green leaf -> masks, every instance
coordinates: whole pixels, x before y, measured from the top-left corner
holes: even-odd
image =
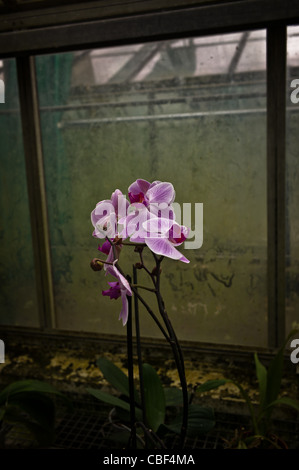
[[[36,380],[23,380],[21,381],[13,382],[12,384],[8,385],[5,389],[1,391],[0,396],[0,405],[5,404],[8,400],[11,401],[11,399],[17,395],[27,393],[37,392],[42,393],[47,393],[56,395],[66,400],[68,399],[60,392],[51,385],[45,382],[40,381]]]
[[[45,427],[41,426],[37,421],[32,420],[30,416],[22,415],[18,409],[14,406],[8,405],[6,410],[5,417],[5,421],[15,426],[19,426],[20,425],[28,429],[35,438],[40,445],[47,445],[52,443],[54,439],[54,426]]]
[[[248,449],[248,448],[245,442],[241,440],[241,441],[238,442],[237,449]]]
[[[112,395],[93,388],[89,388],[88,387],[87,392],[94,396],[96,398],[104,402],[114,406],[125,410],[130,412],[130,404],[119,398]],[[135,414],[137,419],[140,420],[142,419],[142,414],[140,409],[136,408],[135,409]]]
[[[256,419],[255,416],[252,404],[249,396],[240,383],[237,382],[230,379],[226,379],[224,378],[222,379],[210,380],[201,385],[197,390],[197,393],[202,393],[216,388],[220,386],[225,384],[230,383],[236,386],[239,390],[246,403],[248,406],[252,420],[254,428],[257,429]]]
[[[299,411],[299,401],[286,397],[281,397],[283,398],[279,398],[273,402],[268,405],[268,407],[273,407],[280,404],[283,405],[285,405],[293,408],[298,411]]]
[[[192,437],[196,436],[199,434],[206,434],[215,426],[215,422],[214,413],[212,408],[205,407],[195,404],[191,404],[193,405],[189,405],[188,412],[188,419],[187,436]],[[180,435],[182,425],[183,415],[181,412],[172,423],[166,425],[167,429]]]
[[[154,368],[148,364],[144,363],[143,366],[143,377],[144,391],[145,409],[146,413],[147,423],[152,430],[156,432],[160,425],[160,424],[164,423],[165,415],[165,397],[163,388],[159,377]]]
[[[266,407],[277,399],[281,386],[282,375],[284,358],[284,351],[287,344],[291,337],[297,334],[297,330],[292,330],[285,340],[283,344],[271,362],[268,369],[266,399],[264,405]],[[272,406],[268,415],[268,419],[270,416]]]
[[[16,424],[26,426],[35,437],[40,444],[50,443],[54,436],[55,414],[55,404],[51,395],[57,396],[63,399],[67,405],[71,406],[71,401],[64,395],[49,384],[36,380],[25,380],[12,383],[3,390],[0,395],[0,402],[3,407],[1,413],[1,417],[4,421]]]
[[[105,436],[105,440],[110,441],[112,445],[115,449],[115,443],[116,443],[122,446],[119,448],[127,448],[128,442],[130,439],[130,432],[127,431],[129,430],[122,430],[124,431],[114,432]],[[145,448],[141,440],[137,438],[137,442],[136,440],[137,448],[137,449],[141,449]],[[138,437],[138,432],[137,435]]]
[[[165,398],[165,403],[166,407],[171,406],[182,406],[183,404],[183,395],[182,390],[176,387],[163,387]],[[190,400],[190,393],[188,393],[188,397]]]
[[[263,409],[266,398],[267,386],[267,371],[263,364],[259,361],[258,355],[255,352],[254,357],[256,370],[256,374],[258,381],[259,387],[260,401],[260,405],[261,409]]]
[[[255,416],[252,404],[249,396],[247,393],[239,383],[235,381],[228,379],[223,378],[223,379],[210,380],[201,385],[197,390],[197,393],[202,393],[216,388],[220,386],[228,383],[232,383],[234,385],[238,388],[248,407],[252,420],[254,428],[255,429],[257,429],[257,425]]]
[[[55,406],[53,400],[48,396],[44,394],[31,392],[33,393],[20,394],[16,396],[10,400],[8,406],[15,408],[16,414],[18,411],[20,415],[24,411],[32,421],[33,420],[42,428],[46,430],[54,429],[55,419]],[[5,412],[4,418],[5,422],[7,419],[7,415]]]
[[[168,387],[164,388],[165,404],[167,406],[178,406],[183,405],[183,397],[182,390],[178,388],[174,387],[172,387],[166,388]]]
[[[210,390],[215,389],[229,382],[227,379],[216,379],[214,380],[209,380],[204,383],[201,385],[196,389],[196,393],[203,393]]]
[[[117,390],[121,393],[128,397],[130,396],[129,385],[129,381],[127,375],[119,368],[112,362],[106,358],[102,357],[97,360],[97,364],[103,374],[104,378]],[[140,404],[140,399],[136,390],[134,388],[134,394],[136,403]]]

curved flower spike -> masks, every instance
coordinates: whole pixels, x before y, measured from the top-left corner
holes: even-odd
[[[127,322],[128,316],[128,303],[127,296],[132,296],[132,291],[129,283],[123,275],[118,270],[115,265],[118,260],[114,260],[113,265],[109,265],[107,268],[107,273],[109,273],[117,279],[117,282],[108,282],[111,288],[106,291],[102,291],[102,295],[110,296],[110,299],[116,299],[121,297],[122,303],[122,308],[119,316],[119,320],[122,319],[123,326],[125,326]]]

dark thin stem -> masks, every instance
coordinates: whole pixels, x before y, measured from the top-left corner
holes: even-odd
[[[128,367],[129,388],[130,396],[130,413],[131,431],[131,435],[130,439],[132,448],[136,449],[136,434],[135,419],[136,421],[135,414],[135,400],[134,387],[133,364],[133,350],[132,327],[132,301],[131,296],[127,296],[128,304],[128,309],[127,332],[127,345]],[[127,278],[129,282],[131,282],[131,278],[128,276]]]
[[[135,283],[130,286],[133,287],[137,289],[138,288],[140,288],[151,292],[155,292],[155,289],[147,287],[148,286],[144,286],[137,284],[134,282]]]
[[[157,434],[152,431],[152,430],[147,428],[142,422],[138,422],[137,421],[136,426],[141,426],[144,431],[146,436],[155,444],[158,442],[160,444],[161,448],[166,449],[166,447],[163,442],[157,435]]]
[[[106,239],[110,244],[112,248],[114,261],[115,260],[116,260],[115,244],[111,241],[109,237],[106,236]]]
[[[100,264],[114,265],[113,264],[112,262],[108,262],[100,259],[96,259],[96,262]]]
[[[137,353],[139,373],[139,377],[140,391],[141,402],[143,421],[144,425],[147,426],[146,410],[145,405],[144,385],[143,380],[142,354],[141,351],[140,327],[139,318],[139,311],[138,298],[135,293],[134,297],[134,301],[135,323],[136,337]],[[133,266],[133,280],[134,284],[137,284],[137,270],[135,266]],[[145,435],[145,442],[147,448],[147,439]]]
[[[152,310],[149,306],[139,294],[136,288],[132,287],[132,291],[144,306],[155,322],[164,336],[167,341],[170,342],[170,338],[162,325],[159,320],[156,316]]]
[[[164,336],[169,343],[170,339],[165,330],[156,316],[152,310],[146,302],[140,295],[135,287],[131,286],[131,288],[133,292],[138,298],[143,305],[144,305],[148,312],[154,320],[157,325]],[[125,277],[126,277],[124,273],[117,262],[116,261],[115,266],[121,274]],[[116,260],[115,255],[115,248],[112,241],[107,237],[106,238],[110,243],[113,248],[114,257]]]
[[[151,278],[155,287],[156,287],[156,285],[155,280],[153,275],[148,269],[145,265],[144,262],[143,255],[142,251],[139,252],[140,258],[141,266],[147,273]]]
[[[144,246],[142,247],[148,246],[144,243],[140,243],[128,242],[121,241],[120,244],[122,245],[135,247],[138,246],[136,247],[140,247]]]
[[[154,254],[154,257],[156,261],[157,274],[156,287],[156,296],[160,313],[163,319],[170,337],[170,343],[173,351],[176,364],[180,379],[182,389],[183,397],[183,418],[180,437],[181,439],[181,446],[184,446],[187,431],[188,419],[188,392],[186,379],[185,374],[184,360],[182,351],[178,340],[169,318],[166,311],[163,299],[160,292],[160,265],[162,261],[163,257],[159,258]]]
[[[183,396],[183,418],[180,437],[181,439],[181,446],[184,447],[186,437],[188,421],[188,393],[184,365],[184,359],[180,345],[166,311],[163,299],[160,292],[160,266],[164,257],[162,256],[158,257],[155,253],[152,252],[156,263],[156,281],[153,274],[146,269],[151,277],[155,287],[155,294],[157,299],[160,315],[161,315],[167,330],[168,334],[154,313],[149,306],[139,294],[136,287],[132,286],[131,278],[127,276],[128,281],[135,296],[145,307],[156,323],[166,339],[171,345],[180,379]],[[135,429],[135,434],[131,434],[132,445],[136,447],[136,429],[134,425],[135,421],[134,387],[133,378],[132,324],[132,316],[131,297],[128,295],[129,309],[129,315],[127,324],[128,362],[130,388],[130,399],[131,421],[131,426],[132,430]],[[114,258],[116,260],[115,245],[107,236],[106,238],[112,246]],[[124,276],[125,276],[117,262],[115,264],[115,265],[119,272]],[[142,268],[144,266],[142,255],[141,257]]]

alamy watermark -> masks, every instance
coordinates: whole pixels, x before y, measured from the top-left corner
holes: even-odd
[[[196,249],[201,248],[203,241],[203,203],[183,203],[182,205],[174,202],[170,205],[166,203],[153,203],[146,206],[142,204],[133,204],[127,206],[125,197],[122,195],[118,197],[116,208],[110,201],[102,201],[96,208],[98,221],[95,225],[98,238],[125,238],[133,236],[135,239],[166,238],[171,239],[174,244],[180,244],[184,242],[184,249]]]
[[[299,339],[293,339],[291,342],[290,346],[291,348],[295,348],[291,353],[290,358],[292,363],[294,364],[298,364],[299,362]]]
[[[4,363],[5,361],[5,348],[4,341],[2,340],[0,340],[0,363]]]
[[[0,103],[5,103],[5,87],[4,82],[1,78],[0,80]]]
[[[294,105],[295,104],[299,103],[299,79],[293,79],[290,85],[292,87],[290,88],[295,88],[292,92],[290,96],[291,101]]]

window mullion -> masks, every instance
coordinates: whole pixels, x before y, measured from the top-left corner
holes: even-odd
[[[269,27],[267,31],[267,171],[268,179],[267,183],[268,209],[268,342],[269,347],[278,347],[285,338],[285,209],[285,132],[286,108],[286,25],[278,24]]]
[[[54,328],[56,325],[53,289],[50,251],[48,225],[46,195],[43,164],[43,157],[37,88],[34,57],[30,56],[26,56],[17,58],[17,69],[24,147],[29,204],[30,208],[31,225],[36,275],[37,291],[40,321],[41,328]]]

